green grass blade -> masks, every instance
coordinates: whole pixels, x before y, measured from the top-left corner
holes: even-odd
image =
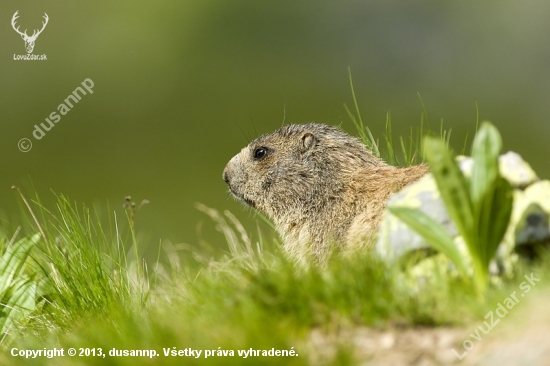
[[[400,164],[395,153],[395,149],[393,141],[393,136],[391,128],[391,116],[389,111],[386,116],[386,130],[385,134],[386,150],[386,159],[388,164],[396,166]]]
[[[411,162],[411,158],[412,154],[410,154],[410,149],[408,152],[407,150],[403,136],[400,136],[399,140],[402,154],[403,155],[406,166],[408,166],[412,165]],[[410,146],[409,149],[411,148]]]
[[[355,108],[360,125],[362,130],[364,130],[364,127],[360,113],[360,112],[355,94],[354,89],[351,71],[351,69],[352,68],[348,67],[348,72],[350,85]]]
[[[361,139],[366,146],[373,152],[376,157],[381,157],[378,144],[374,138],[369,128],[363,123],[354,89],[351,70],[348,66],[348,71],[349,79],[353,102],[354,102],[355,112],[357,113],[357,117],[352,113],[344,102],[344,107],[348,115],[352,121],[355,127],[358,132]]]

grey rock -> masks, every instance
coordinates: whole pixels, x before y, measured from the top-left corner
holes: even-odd
[[[517,153],[509,152],[499,157],[499,166],[501,175],[514,187],[514,204],[509,226],[497,254],[497,260],[500,267],[510,268],[514,259],[515,247],[545,240],[550,240],[550,181],[540,181],[530,166]],[[392,196],[388,202],[388,206],[401,206],[417,208],[444,226],[449,234],[454,238],[460,251],[467,250],[442,201],[433,176],[429,174],[418,181],[406,187]],[[382,258],[389,262],[416,251],[427,251],[430,247],[423,238],[386,210],[379,230],[376,251]],[[460,167],[466,176],[470,175],[473,163],[471,157],[456,157]]]

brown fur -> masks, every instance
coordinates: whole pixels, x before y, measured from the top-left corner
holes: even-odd
[[[387,164],[373,155],[359,139],[348,135],[338,128],[320,124],[310,123],[302,125],[287,125],[270,134],[264,135],[253,141],[238,154],[229,161],[222,175],[234,196],[263,213],[273,220],[283,240],[285,251],[300,262],[307,263],[311,257],[317,262],[323,262],[334,249],[346,249],[371,246],[389,196],[427,173],[428,169],[424,164],[406,168],[397,168]],[[259,158],[254,156],[256,149],[263,149],[267,153]]]

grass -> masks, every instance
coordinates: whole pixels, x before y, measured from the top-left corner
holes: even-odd
[[[422,108],[420,119],[419,127],[415,129],[411,127],[409,136],[399,136],[397,146],[394,140],[391,126],[392,126],[391,116],[389,111],[386,116],[384,137],[382,142],[374,137],[370,129],[363,121],[361,115],[354,88],[351,70],[348,68],[348,73],[353,102],[354,112],[344,103],[344,108],[359,136],[367,148],[371,150],[375,156],[382,159],[390,165],[399,166],[411,166],[425,161],[425,157],[423,145],[423,140],[426,135],[438,135],[440,139],[444,141],[446,146],[449,146],[452,129],[444,129],[443,120],[440,124],[438,133],[432,130],[427,122],[427,113],[420,94],[419,98]],[[468,144],[468,137],[466,137],[464,143],[461,153],[464,153]],[[476,132],[479,121],[476,117]]]
[[[217,223],[219,228],[231,241],[228,251],[217,259],[206,259],[196,252],[173,260],[181,262],[176,266],[160,265],[153,277],[145,270],[137,270],[139,260],[130,260],[124,252],[133,251],[133,241],[126,247],[119,230],[109,234],[102,230],[93,211],[77,207],[61,196],[56,212],[43,212],[48,223],[42,224],[49,241],[39,240],[27,261],[40,269],[44,282],[40,287],[37,303],[42,303],[16,329],[5,334],[2,343],[4,350],[0,357],[1,365],[63,365],[109,363],[120,365],[149,364],[181,364],[182,358],[158,356],[153,359],[124,357],[102,359],[92,356],[80,358],[40,358],[27,360],[10,356],[11,349],[41,349],[48,347],[100,348],[104,354],[113,349],[152,349],[161,354],[165,348],[235,351],[235,357],[213,355],[206,359],[184,358],[185,364],[238,364],[249,363],[301,365],[309,363],[316,353],[310,343],[311,331],[330,334],[341,328],[372,327],[376,329],[423,326],[458,325],[479,319],[519,283],[521,276],[489,289],[485,302],[479,302],[467,282],[445,275],[445,271],[424,287],[403,286],[403,277],[409,273],[398,268],[390,270],[376,259],[367,255],[353,259],[333,258],[329,267],[323,271],[315,267],[298,270],[273,246],[267,244],[254,246],[243,233],[240,224],[230,215],[202,207]],[[336,344],[323,364],[353,364],[353,350],[344,344]],[[238,350],[251,350],[295,350],[299,357],[238,357]],[[539,264],[543,269],[550,261]],[[518,274],[525,270],[518,267]]]
[[[348,330],[372,329],[377,330],[452,327],[463,327],[483,320],[485,314],[517,288],[526,273],[536,272],[542,283],[550,283],[546,269],[550,263],[550,256],[545,253],[537,263],[520,263],[509,277],[487,287],[481,299],[466,277],[457,277],[448,271],[446,265],[430,259],[430,277],[422,279],[417,278],[414,265],[389,267],[368,253],[352,258],[333,257],[327,268],[297,268],[281,253],[277,240],[270,234],[257,233],[254,240],[231,212],[220,212],[202,205],[197,207],[214,221],[226,244],[226,249],[210,250],[166,243],[158,247],[159,259],[149,264],[140,257],[145,245],[137,239],[134,217],[137,213],[128,198],[123,212],[103,212],[78,205],[59,195],[55,209],[45,208],[37,197],[30,203],[21,195],[29,214],[25,237],[18,230],[11,236],[0,237],[1,251],[0,270],[2,336],[0,344],[0,365],[141,365],[220,364],[351,365],[356,363],[358,345],[345,335]],[[401,164],[406,165],[421,160],[424,154],[422,142],[411,134],[409,141],[400,138]],[[357,117],[348,111],[363,137],[380,156],[386,154],[361,120],[354,95]],[[20,350],[41,350],[64,348],[65,357],[26,358],[12,355]],[[124,357],[112,356],[124,350],[153,350],[161,356]],[[386,137],[385,150],[394,150],[393,139]],[[67,352],[71,347],[84,356],[68,357]],[[190,350],[202,350],[199,359],[190,355]],[[540,285],[533,292],[546,291],[548,285]],[[450,134],[441,132],[445,146]],[[288,354],[284,356],[268,356],[276,351]],[[393,163],[399,163],[396,153],[391,153]],[[169,354],[181,352],[182,356],[164,356]],[[319,335],[329,343],[318,342]]]

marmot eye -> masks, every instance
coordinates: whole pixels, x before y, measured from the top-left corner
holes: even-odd
[[[254,150],[253,155],[254,159],[258,160],[263,158],[267,153],[267,149],[263,147],[259,147]]]

